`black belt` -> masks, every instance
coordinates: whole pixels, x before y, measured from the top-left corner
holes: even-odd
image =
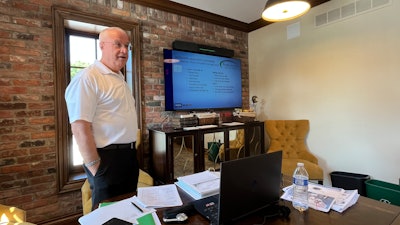
[[[136,142],[131,142],[133,143],[123,144],[112,144],[102,148],[96,148],[99,150],[108,150],[125,149],[134,149],[135,147]]]

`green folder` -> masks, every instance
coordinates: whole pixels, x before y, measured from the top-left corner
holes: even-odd
[[[153,218],[152,213],[148,213],[150,214],[147,214],[137,219],[137,220],[139,224],[140,225],[155,225],[155,223]]]

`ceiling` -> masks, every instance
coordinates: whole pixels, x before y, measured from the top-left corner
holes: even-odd
[[[175,2],[195,8],[203,10],[208,12],[226,17],[232,19],[237,20],[241,22],[248,23],[248,24],[257,20],[261,18],[261,14],[265,5],[268,0],[246,0],[248,1],[240,0],[170,0]]]
[[[261,19],[261,14],[267,0],[190,0],[122,0],[152,8],[174,13],[219,25],[238,30],[248,32],[258,29],[271,23]],[[330,0],[308,0],[313,8],[314,7]]]

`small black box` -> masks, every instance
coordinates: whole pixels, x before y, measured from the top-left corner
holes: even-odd
[[[358,193],[363,196],[366,196],[366,186],[365,181],[369,180],[370,176],[368,175],[352,173],[335,171],[330,173],[332,184],[333,187],[337,187],[342,188],[346,190],[353,190],[358,189]]]

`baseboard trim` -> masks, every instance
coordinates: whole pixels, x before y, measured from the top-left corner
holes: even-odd
[[[78,219],[82,216],[82,213],[78,213],[80,214],[76,214],[64,216],[61,218],[54,219],[50,221],[46,221],[41,223],[37,223],[40,225],[79,225]]]

